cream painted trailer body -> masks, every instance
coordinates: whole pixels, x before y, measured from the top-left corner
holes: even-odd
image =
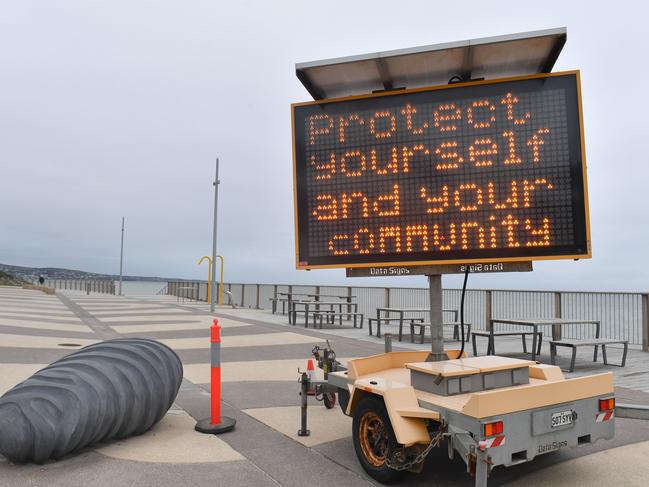
[[[489,473],[495,466],[509,466],[533,460],[538,455],[564,448],[587,444],[614,437],[614,394],[613,375],[609,373],[566,379],[559,368],[530,361],[494,356],[454,359],[438,362],[427,362],[428,352],[392,352],[349,361],[347,370],[328,373],[327,388],[338,390],[341,407],[346,414],[353,417],[353,442],[360,464],[374,479],[387,483],[397,480],[400,470],[420,471],[427,452],[446,440],[450,457],[458,453],[467,465],[467,472],[476,477],[476,486],[486,486]],[[458,351],[448,351],[449,357],[458,357]]]

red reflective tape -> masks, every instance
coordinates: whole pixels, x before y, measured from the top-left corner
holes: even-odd
[[[613,419],[614,415],[614,411],[608,411],[604,413],[600,413],[596,414],[596,419],[595,419],[597,423],[605,422],[610,420]]]
[[[212,345],[211,350],[211,362],[212,362],[210,382],[211,402],[211,424],[221,424],[221,413],[220,415],[221,403],[220,397],[221,391],[220,351],[220,341],[221,343],[220,333],[221,327],[219,326],[218,319],[214,319],[213,324],[210,328],[210,333],[211,343],[217,345]]]
[[[498,437],[491,438],[484,440],[480,441],[478,444],[480,450],[483,451],[488,448],[500,446],[504,445],[506,441],[506,436],[496,436]]]
[[[219,424],[221,421],[220,408],[221,404],[220,397],[221,375],[220,367],[212,367],[211,370],[211,424]]]

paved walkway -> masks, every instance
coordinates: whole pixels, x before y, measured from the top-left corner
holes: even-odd
[[[223,381],[223,414],[237,419],[236,430],[220,437],[202,435],[193,431],[195,420],[209,415],[209,328],[212,318],[204,304],[179,303],[169,297],[121,297],[67,293],[54,296],[12,288],[0,288],[0,394],[47,364],[84,345],[103,339],[121,336],[141,336],[160,340],[175,349],[184,363],[185,379],[174,407],[158,425],[141,437],[110,443],[44,466],[14,465],[0,457],[0,486],[116,485],[305,486],[352,486],[375,485],[358,466],[350,439],[350,421],[339,409],[327,410],[319,404],[309,408],[311,436],[303,439],[296,436],[299,420],[297,393],[297,367],[304,368],[312,346],[333,338],[338,356],[348,358],[378,353],[383,349],[382,340],[367,336],[366,330],[315,330],[287,325],[286,317],[261,310],[219,309],[217,314],[223,327],[222,371]],[[647,451],[649,428],[642,420],[617,420],[617,437],[612,441],[546,455],[528,464],[494,471],[489,485],[526,482],[530,486],[547,479],[564,479],[561,468],[596,469],[600,458],[613,463],[636,449],[618,446],[636,443]],[[443,448],[430,454],[423,475],[406,477],[402,485],[473,485],[461,460],[449,461]],[[648,404],[647,366],[643,375],[624,376],[641,371],[647,355],[633,350],[627,369],[613,369],[619,382],[627,386],[617,392]],[[627,485],[634,485],[639,474],[649,475],[647,463],[630,464]],[[585,365],[577,373],[603,371],[601,364]],[[511,342],[501,350],[512,355],[521,342]],[[430,345],[402,344],[404,348],[425,348]]]

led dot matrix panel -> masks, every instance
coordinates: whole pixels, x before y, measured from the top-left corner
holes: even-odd
[[[523,260],[590,257],[584,149],[578,71],[347,98],[292,105],[293,119],[297,268],[372,266],[399,263],[423,264],[497,260]]]

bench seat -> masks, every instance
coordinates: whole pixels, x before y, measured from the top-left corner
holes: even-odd
[[[395,322],[397,325],[401,321],[400,318],[391,318],[384,317],[380,318],[381,326],[393,324],[389,322]],[[368,319],[368,327],[370,336],[373,334],[372,329],[372,324],[379,321],[379,319],[373,317]],[[418,321],[422,322],[425,320],[422,318],[416,318],[412,319],[408,318],[403,321]],[[377,332],[381,330],[379,328],[377,325]],[[376,336],[380,338],[380,333]]]
[[[409,320],[410,322],[409,324],[411,332],[411,342],[414,343],[414,339],[415,333],[414,329],[417,325],[419,328],[419,333],[420,339],[419,343],[424,343],[425,329],[431,326],[430,323],[421,321],[422,322],[417,322],[413,320]],[[462,323],[456,322],[451,322],[449,323],[443,323],[442,326],[447,327],[453,327],[454,331],[453,338],[460,340],[459,329]],[[465,322],[466,332],[465,339],[468,343],[471,333],[471,323]]]
[[[597,363],[597,350],[601,345],[602,351],[603,363],[606,365],[615,365],[621,367],[625,366],[628,349],[628,340],[601,338],[589,338],[585,339],[563,339],[550,341],[551,364],[555,366],[556,358],[556,349],[558,346],[572,348],[571,362],[569,372],[574,372],[577,348],[583,346],[594,346],[594,356],[593,361]],[[620,365],[608,363],[606,351],[606,346],[612,344],[623,344],[623,354]]]
[[[501,337],[504,336],[520,336],[522,341],[523,348],[523,352],[527,353],[526,337],[535,335],[533,331],[494,331],[493,335]],[[477,357],[477,349],[476,336],[488,338],[490,337],[490,332],[485,330],[474,330],[472,334],[473,355]],[[537,355],[540,354],[542,342],[542,332],[538,331],[537,334]],[[487,355],[495,355],[495,342],[492,348],[492,344],[488,344],[487,351]]]
[[[356,312],[346,312],[338,313],[331,311],[321,310],[319,311],[314,311],[312,314],[314,325],[315,328],[317,322],[319,324],[319,328],[322,329],[323,323],[323,318],[325,318],[327,322],[333,324],[334,319],[338,316],[340,324],[339,327],[342,327],[342,320],[343,316],[353,317],[353,327],[357,328],[358,324],[357,320],[360,316],[360,327],[362,330],[363,326],[364,314]]]

